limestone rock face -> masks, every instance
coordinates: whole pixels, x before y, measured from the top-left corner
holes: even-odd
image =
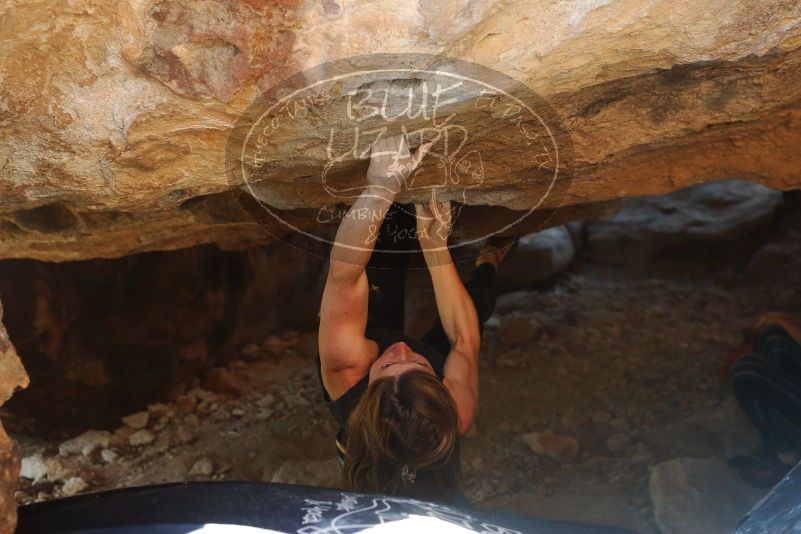
[[[306,2],[151,0],[110,2],[13,0],[0,6],[0,81],[0,257],[62,260],[107,257],[214,242],[231,249],[265,243],[288,231],[285,227],[268,234],[241,208],[242,182],[230,173],[224,153],[235,123],[256,97],[280,81],[320,64],[375,53],[416,53],[446,56],[490,67],[530,88],[547,102],[562,121],[574,147],[572,183],[540,207],[580,206],[627,196],[659,194],[705,181],[739,176],[781,190],[800,187],[801,156],[801,4],[793,0],[712,0],[708,2],[619,0],[581,2],[472,0],[398,2]],[[324,104],[310,104],[308,118],[271,139],[262,197],[304,226],[317,224],[317,210],[333,203],[311,179],[325,169],[329,129],[338,129],[344,96]],[[482,162],[487,175],[465,202],[527,211],[537,203],[528,179],[542,169],[458,99],[447,109],[475,134],[466,148],[481,144]],[[340,160],[336,177],[342,188],[362,185],[366,158],[353,156]],[[389,74],[368,83],[387,88],[391,104],[401,104],[408,81]],[[459,187],[450,187],[444,194],[458,199]],[[392,128],[420,126],[401,119]],[[406,200],[421,196],[406,192]]]
[[[0,422],[0,534],[9,534],[13,532],[16,524],[16,505],[14,496],[20,470],[20,459],[14,448],[14,444],[8,436]],[[6,402],[17,388],[24,388],[28,386],[29,379],[2,323],[3,311],[2,303],[0,303],[0,405]]]

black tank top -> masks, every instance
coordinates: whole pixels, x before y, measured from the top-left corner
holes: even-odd
[[[344,458],[344,452],[345,435],[344,430],[350,415],[367,389],[369,382],[369,372],[337,399],[332,401],[323,384],[321,370],[321,363],[318,353],[318,376],[325,402],[340,427],[336,438],[337,454],[342,462]],[[378,357],[392,344],[403,341],[415,352],[425,357],[431,365],[438,379],[442,381],[444,374],[444,365],[446,356],[441,354],[437,349],[426,343],[409,337],[399,331],[383,328],[374,328],[365,330],[365,337],[378,342]]]

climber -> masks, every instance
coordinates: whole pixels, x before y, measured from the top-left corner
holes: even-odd
[[[735,456],[728,461],[746,482],[757,487],[769,488],[779,482],[789,470],[801,460],[801,321],[787,314],[769,313],[762,316],[749,328],[745,331],[743,343],[728,355],[721,370],[722,377],[728,377],[738,403],[758,431],[762,441],[762,450],[752,455]]]
[[[321,303],[319,334],[319,375],[324,399],[340,427],[335,445],[342,464],[344,482],[347,489],[413,497],[443,502],[459,500],[459,442],[474,420],[478,398],[478,357],[482,324],[491,316],[495,301],[495,282],[497,266],[513,247],[510,239],[489,239],[482,249],[468,282],[463,284],[450,255],[447,242],[452,216],[450,202],[437,202],[434,193],[427,205],[402,205],[394,202],[394,195],[433,145],[425,142],[410,156],[405,134],[380,139],[372,145],[367,186],[340,223],[330,258],[330,266]],[[421,251],[433,284],[439,319],[420,341],[404,335],[404,278],[411,253],[416,250]]]

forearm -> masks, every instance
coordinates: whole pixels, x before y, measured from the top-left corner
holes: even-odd
[[[453,347],[459,345],[467,348],[471,351],[477,352],[480,342],[480,337],[478,325],[478,317],[472,300],[463,283],[447,249],[439,251],[423,251],[432,281],[438,312],[444,330]]]
[[[330,255],[331,262],[329,275],[342,278],[356,278],[362,273],[372,254],[381,226],[395,196],[382,189],[379,194],[369,185],[356,200],[340,223]]]

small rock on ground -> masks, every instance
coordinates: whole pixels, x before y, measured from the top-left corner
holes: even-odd
[[[498,337],[504,344],[509,346],[520,345],[527,343],[534,339],[540,327],[539,323],[535,320],[529,317],[515,315],[511,315],[502,318],[498,330]]]
[[[37,454],[23,458],[21,462],[20,476],[34,481],[35,482],[45,477],[48,472],[47,466],[41,456]]]
[[[214,463],[210,459],[206,458],[201,458],[194,463],[191,468],[189,472],[190,475],[207,476],[211,476],[214,472]]]
[[[101,457],[104,462],[109,463],[114,462],[118,458],[119,454],[115,451],[111,449],[101,449]]]
[[[135,432],[129,436],[129,444],[134,447],[148,444],[154,441],[155,437],[152,433],[147,430],[142,429]]]
[[[577,456],[579,448],[578,442],[574,437],[556,435],[550,431],[545,431],[525,434],[521,436],[523,442],[531,448],[536,454],[554,459],[560,462],[568,462],[573,460]]]
[[[142,429],[146,427],[148,423],[150,415],[149,411],[142,411],[123,417],[122,416],[122,421],[125,425],[134,429]]]
[[[88,488],[88,483],[80,477],[71,477],[65,481],[61,489],[61,493],[65,496],[73,496],[83,491]]]
[[[59,453],[64,456],[72,454],[82,454],[86,456],[90,455],[95,449],[108,446],[111,435],[108,431],[89,430],[77,436],[62,443],[59,447]]]

